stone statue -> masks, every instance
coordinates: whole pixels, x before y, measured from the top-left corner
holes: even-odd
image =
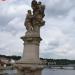
[[[37,0],[33,0],[31,4],[32,10],[33,8],[33,13],[31,13],[31,10],[28,10],[28,15],[27,13],[25,24],[24,24],[26,27],[27,31],[31,31],[36,30],[37,27],[38,26],[41,25],[41,26],[45,24],[45,21],[43,21],[44,16],[46,15],[44,13],[45,7],[46,6],[41,4],[43,3],[39,2],[35,1]],[[37,25],[37,26],[36,26],[36,25]]]
[[[15,65],[14,65],[17,70],[17,74],[15,75],[41,75],[41,73],[44,67],[45,67],[44,62],[41,61],[39,57],[39,49],[40,43],[42,40],[41,36],[40,35],[40,29],[45,23],[45,21],[43,19],[45,15],[44,14],[45,6],[40,2],[35,1],[37,0],[32,0],[31,6],[33,10],[31,13],[31,10],[28,10],[24,24],[27,30],[24,36],[21,37],[21,39],[22,39],[24,43],[23,44],[24,46],[23,51],[23,55],[21,59],[15,62]]]
[[[29,11],[28,9],[28,12],[26,18],[24,25],[25,25],[27,30],[30,31],[34,30],[33,29],[33,23],[32,25],[33,16],[30,9]]]

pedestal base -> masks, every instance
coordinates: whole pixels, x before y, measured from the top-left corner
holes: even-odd
[[[21,70],[17,70],[17,75],[41,75],[42,70],[41,69],[33,70],[27,69],[23,69]]]
[[[41,64],[32,64],[34,63],[30,64],[22,63],[18,63],[17,65],[16,63],[17,75],[41,75],[42,69],[45,67]]]

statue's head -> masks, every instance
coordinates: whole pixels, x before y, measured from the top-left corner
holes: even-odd
[[[28,10],[28,13],[31,14],[31,10]]]
[[[41,2],[39,0],[38,4],[41,5]]]

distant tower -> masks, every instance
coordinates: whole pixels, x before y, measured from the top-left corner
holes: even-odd
[[[42,64],[44,63],[40,60],[39,55],[39,49],[40,41],[42,40],[40,36],[40,27],[41,27],[45,24],[45,20],[44,22],[43,19],[45,15],[44,16],[45,5],[41,5],[43,4],[40,2],[35,1],[37,0],[33,0],[31,4],[31,6],[33,10],[33,12],[30,11],[32,10],[28,10],[28,12],[26,16],[25,23],[24,24],[27,30],[26,34],[24,34],[26,35],[20,38],[24,41],[24,48],[23,55],[21,59],[22,60],[20,60],[16,62],[16,66],[18,70],[18,75],[41,75],[41,70],[43,69],[43,65]]]

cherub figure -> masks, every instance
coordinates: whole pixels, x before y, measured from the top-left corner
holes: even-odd
[[[38,3],[38,7],[37,5],[38,9],[37,9],[39,14],[42,15],[42,19],[45,15],[44,13],[45,7],[46,6],[41,4],[43,3],[39,2]]]
[[[33,15],[37,9],[37,1],[35,0],[33,0],[31,4],[31,6],[33,10]]]
[[[26,18],[24,25],[25,25],[27,30],[30,31],[34,30],[33,29],[32,21],[33,19],[32,20],[33,16],[31,12],[31,10],[28,10],[28,12]]]

